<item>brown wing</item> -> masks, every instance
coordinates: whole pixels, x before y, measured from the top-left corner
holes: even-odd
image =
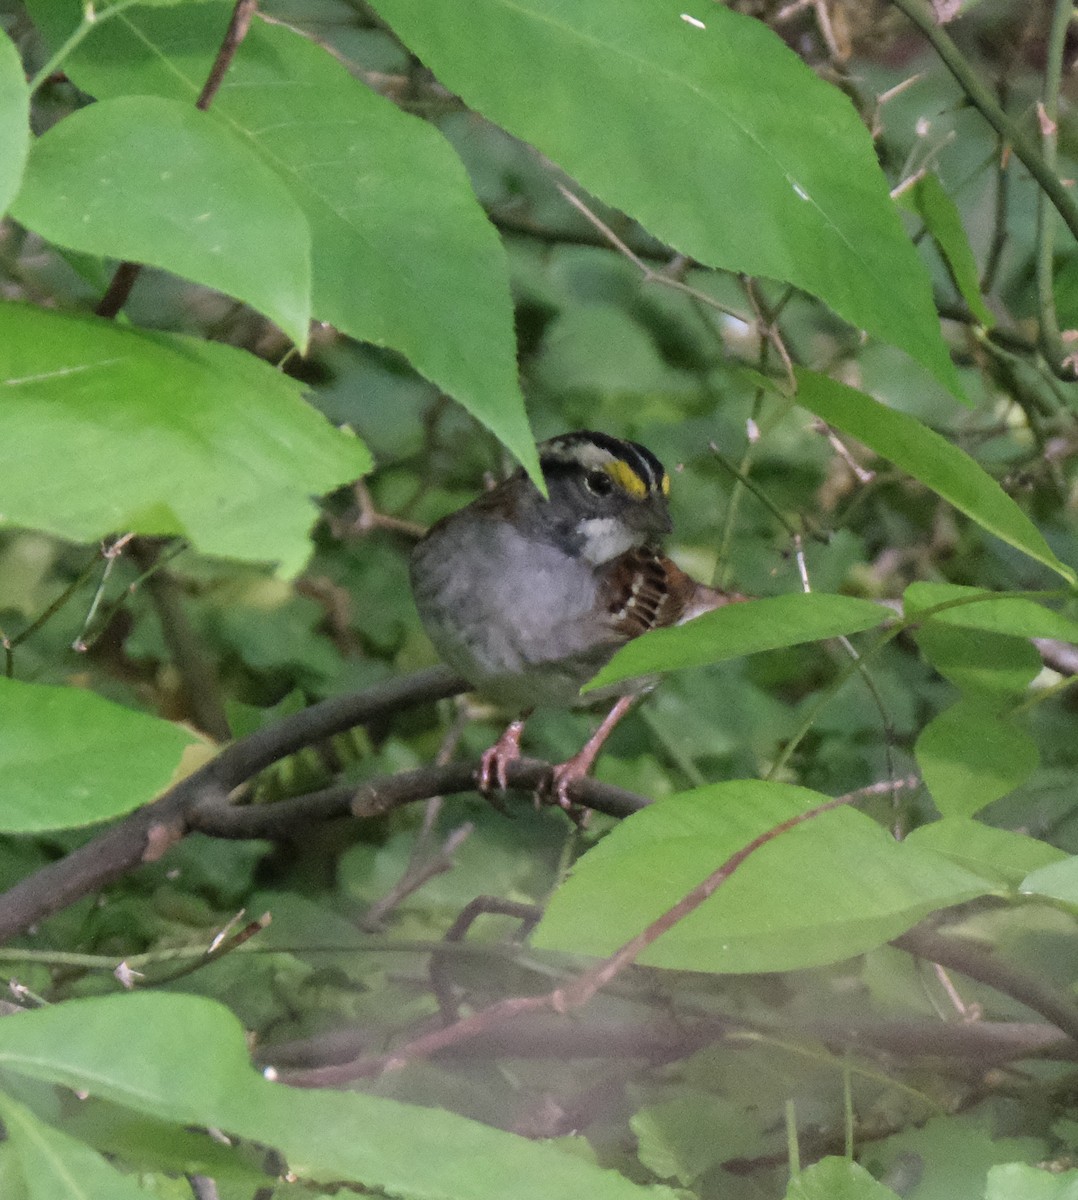
[[[652,629],[675,625],[725,604],[740,601],[743,597],[706,586],[691,578],[668,558],[656,551],[638,547],[626,552],[605,566],[602,573],[601,593],[611,626],[621,638],[629,640]]]

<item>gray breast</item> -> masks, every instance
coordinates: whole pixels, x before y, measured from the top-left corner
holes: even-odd
[[[442,657],[482,693],[510,707],[572,703],[580,686],[609,658],[618,643],[601,638],[602,628],[593,617],[596,583],[593,567],[548,543],[523,540],[512,527],[497,519],[478,519],[474,511],[463,521],[458,513],[436,526],[414,551],[412,574],[416,605],[429,635]]]

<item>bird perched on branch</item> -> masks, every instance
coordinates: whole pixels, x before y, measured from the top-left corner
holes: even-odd
[[[519,756],[523,723],[534,707],[564,707],[618,696],[617,702],[580,752],[554,769],[552,788],[555,800],[569,810],[568,787],[588,772],[608,734],[651,680],[630,680],[582,698],[578,691],[626,642],[651,629],[677,624],[738,598],[695,581],[661,552],[661,538],[672,530],[668,504],[670,479],[657,457],[641,445],[593,431],[564,434],[539,444],[539,459],[550,497],[545,499],[521,468],[504,482],[434,525],[414,550],[411,563],[412,590],[422,623],[440,655],[486,698],[520,715],[483,756],[478,783],[483,792],[506,787],[506,767]]]

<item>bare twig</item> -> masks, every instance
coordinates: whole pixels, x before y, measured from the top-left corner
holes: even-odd
[[[164,639],[179,675],[190,718],[201,729],[217,741],[227,741],[232,735],[220,694],[216,669],[212,660],[205,652],[188,619],[179,585],[171,573],[160,568],[159,547],[152,539],[136,538],[131,544],[130,555],[144,574],[147,590],[156,610]]]
[[[638,255],[581,199],[559,182],[555,180],[555,185],[564,198],[586,218],[606,238],[608,242],[641,271],[645,283],[657,283],[683,293],[708,307],[732,316],[747,325],[752,323],[747,316],[719,302],[716,298],[701,290],[694,288],[667,272],[654,269]]]

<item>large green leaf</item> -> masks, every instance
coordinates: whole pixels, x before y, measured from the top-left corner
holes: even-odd
[[[1038,530],[1017,505],[969,455],[908,415],[888,408],[867,395],[816,372],[797,369],[797,403],[836,428],[858,440],[917,479],[990,532],[1074,583],[1076,573],[1056,557]]]
[[[8,1143],[18,1158],[29,1200],[124,1200],[148,1200],[153,1193],[144,1190],[131,1178],[122,1174],[88,1146],[38,1119],[29,1109],[0,1092],[0,1114]]]
[[[4,32],[0,29],[0,218],[4,214],[20,186],[30,140],[29,117],[29,93],[22,65],[15,47]]]
[[[946,816],[970,816],[1023,783],[1037,767],[1039,759],[1036,745],[1027,733],[988,706],[971,699],[964,699],[934,718],[920,734],[915,747],[916,758],[925,782],[940,812]]]
[[[940,335],[926,272],[901,227],[870,137],[847,97],[815,75],[765,24],[711,2],[687,13],[681,0],[628,4],[615,0],[461,0],[416,5],[412,0],[375,0],[374,7],[439,78],[471,105],[563,166],[590,191],[640,221],[660,239],[704,264],[790,282],[818,296],[852,324],[901,347],[957,392],[957,377]]]
[[[539,469],[518,382],[507,264],[500,241],[478,204],[459,158],[434,127],[405,113],[358,81],[326,51],[285,27],[255,19],[207,115],[254,149],[292,192],[311,228],[313,314],[355,337],[399,350],[427,377],[460,402],[534,472]],[[134,7],[101,24],[63,66],[77,86],[99,98],[155,95],[193,104],[208,74],[230,16],[232,4],[208,3],[167,8]],[[50,40],[59,45],[81,19],[80,0],[33,0],[28,8]]]
[[[306,1179],[348,1181],[410,1200],[555,1200],[578,1196],[607,1200],[674,1200],[668,1189],[642,1187],[553,1146],[492,1129],[447,1112],[356,1093],[289,1089],[265,1080],[250,1067],[242,1027],[226,1009],[210,1001],[183,994],[134,994],[68,1002],[0,1021],[0,1065],[13,1072],[66,1085],[179,1124],[208,1126],[279,1149],[294,1172]]]
[[[652,631],[622,647],[584,690],[591,690],[625,678],[718,662],[752,653],[858,632],[877,626],[895,614],[889,609],[874,603],[845,596],[816,593],[795,593],[727,605],[677,627]]]
[[[12,210],[17,220],[42,236],[71,250],[144,263],[173,272],[242,299],[277,322],[305,350],[310,317],[310,235],[307,220],[288,188],[247,143],[189,103],[142,96],[120,98],[87,106],[60,122],[34,144],[23,187]]]
[[[856,810],[841,808],[795,827],[754,852],[717,892],[645,951],[641,963],[677,969],[728,973],[782,971],[846,959],[893,938],[936,909],[981,895],[992,888],[985,880],[936,856],[893,840],[878,824]],[[605,956],[645,928],[733,855],[763,833],[828,799],[800,787],[750,779],[706,786],[656,803],[627,818],[577,863],[569,880],[556,892],[534,937],[540,947]]]
[[[278,562],[285,574],[300,571],[310,552],[309,531],[316,514],[311,498],[362,475],[371,464],[360,441],[334,429],[300,397],[300,385],[248,354],[220,344],[134,330],[95,318],[72,316],[16,304],[0,304],[0,379],[5,383],[0,419],[0,512],[4,523],[39,528],[71,540],[93,540],[118,531],[183,535],[207,553],[247,560]]]
[[[81,689],[47,686],[0,678],[0,774],[5,782],[0,795],[0,831],[24,833],[81,826],[114,817],[147,803],[174,778],[183,750],[195,740],[177,725],[117,705]]]

